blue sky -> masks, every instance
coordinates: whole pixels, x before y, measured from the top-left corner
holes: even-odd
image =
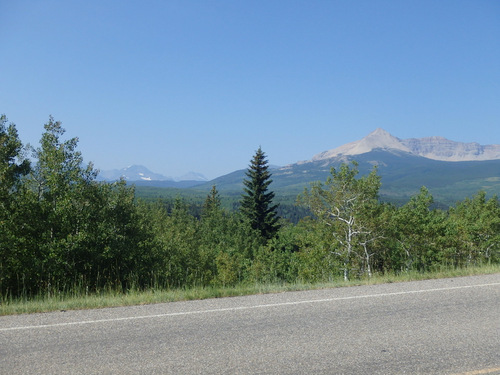
[[[62,122],[68,137],[79,137],[79,148],[85,159],[103,170],[141,164],[156,172],[176,177],[193,170],[212,178],[246,167],[259,145],[265,151],[271,164],[283,165],[310,158],[315,154],[361,138],[380,126],[399,138],[421,137],[439,135],[456,141],[500,144],[500,0],[387,1],[377,0],[336,1],[262,0],[194,1],[28,0],[1,0],[0,47],[0,109],[17,127],[23,142],[37,144],[50,114]]]

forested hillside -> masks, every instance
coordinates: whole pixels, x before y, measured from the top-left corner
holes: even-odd
[[[341,155],[327,159],[305,161],[272,170],[274,190],[278,196],[298,194],[313,181],[325,181],[329,174],[331,167],[339,168],[343,163],[358,162],[360,174],[368,174],[373,167],[377,165],[382,184],[380,190],[382,200],[398,204],[409,200],[411,196],[417,194],[421,186],[426,186],[433,195],[437,204],[444,206],[450,206],[463,199],[472,196],[479,190],[485,190],[488,197],[500,194],[500,160],[466,161],[454,162],[430,159],[405,152],[396,150],[375,149],[367,153],[356,155]],[[195,191],[204,188],[207,192],[211,184],[216,184],[221,192],[225,194],[241,191],[244,171],[236,171],[227,175],[219,177],[214,180],[189,189]]]
[[[267,194],[263,209],[248,200],[243,211],[224,208],[215,185],[198,212],[190,211],[188,203],[179,198],[172,202],[145,202],[136,198],[134,188],[122,181],[114,183],[98,182],[92,164],[84,165],[81,153],[77,151],[77,138],[63,139],[65,132],[60,123],[49,117],[38,147],[28,150],[32,157],[28,158],[15,126],[2,116],[0,122],[0,291],[3,298],[81,288],[90,292],[107,287],[125,291],[129,288],[163,288],[260,282],[324,281],[339,278],[369,277],[376,273],[432,270],[443,265],[455,267],[500,262],[500,205],[497,197],[488,198],[482,190],[446,210],[432,209],[433,198],[425,186],[404,205],[397,206],[379,201],[381,181],[376,168],[359,177],[357,163],[346,164],[332,170],[326,181],[313,183],[297,198],[298,206],[312,214],[295,224],[282,219],[276,222],[272,213],[262,216],[269,224],[263,228],[252,221],[253,211],[261,209],[275,212],[272,177],[263,173],[262,186],[244,184],[249,190]],[[266,161],[262,157],[260,166],[266,171]],[[252,172],[246,175],[258,179]]]

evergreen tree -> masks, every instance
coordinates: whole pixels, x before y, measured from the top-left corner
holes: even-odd
[[[249,222],[252,228],[260,232],[263,238],[268,239],[274,237],[279,228],[276,210],[278,206],[273,204],[274,192],[267,190],[272,181],[265,155],[260,146],[250,164],[245,176],[249,177],[243,181],[244,185],[244,193],[242,197],[240,211]]]
[[[208,216],[214,212],[220,211],[221,207],[221,202],[219,194],[217,189],[215,185],[213,185],[211,190],[209,194],[207,196],[202,208],[202,216]]]

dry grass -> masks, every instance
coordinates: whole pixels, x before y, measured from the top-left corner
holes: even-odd
[[[496,273],[500,273],[500,265],[488,265],[486,266],[457,269],[448,269],[444,268],[435,272],[421,273],[414,271],[397,274],[376,275],[371,278],[364,278],[345,282],[341,280],[322,283],[309,283],[249,284],[243,284],[232,287],[201,287],[197,288],[164,290],[160,289],[138,290],[131,290],[125,293],[112,290],[107,290],[92,294],[76,291],[37,296],[32,298],[2,298],[0,302],[0,315],[8,315],[66,310],[87,309],[160,303],[179,301],[260,294],[341,287],[411,281],[429,279],[456,277]]]

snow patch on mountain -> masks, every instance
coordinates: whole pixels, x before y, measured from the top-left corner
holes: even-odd
[[[192,172],[177,178],[162,175],[151,171],[143,165],[132,165],[125,168],[105,171],[100,171],[98,178],[107,181],[114,181],[122,178],[128,181],[188,181],[207,181],[207,178],[200,173]]]

